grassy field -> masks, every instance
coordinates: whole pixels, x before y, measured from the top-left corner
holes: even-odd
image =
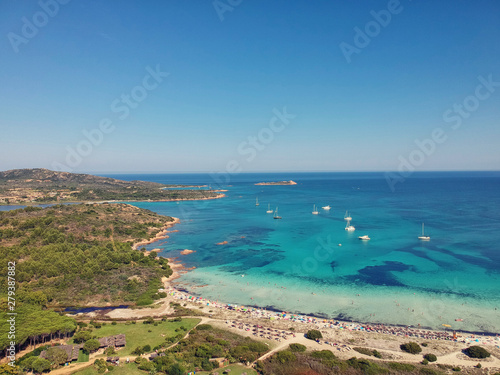
[[[114,367],[113,372],[112,370],[113,375],[136,375],[140,374],[142,375],[147,374],[147,372],[139,370],[134,362],[127,364],[121,364],[118,366]],[[73,373],[71,375],[100,375],[97,370],[93,365],[87,368]]]
[[[136,364],[132,362],[133,363],[127,364],[121,364],[118,366],[114,367],[113,372],[112,370],[113,375],[143,375],[148,373],[138,369]],[[214,370],[212,372],[217,372],[221,375],[223,371],[227,369],[231,369],[230,375],[240,375],[245,372],[249,375],[257,375],[256,371],[252,369],[249,369],[241,365],[235,364],[237,365],[231,365],[222,369]],[[99,375],[96,369],[92,366],[82,370],[72,373],[72,375]],[[207,375],[211,373],[211,372],[202,371],[200,372],[196,372],[197,375]]]
[[[77,362],[88,362],[89,360],[89,354],[84,353],[82,349],[81,351],[80,349]]]
[[[117,355],[122,356],[131,355],[132,352],[136,347],[141,346],[150,345],[152,348],[164,342],[166,338],[177,335],[179,332],[174,331],[182,326],[189,330],[193,328],[201,320],[197,319],[182,319],[182,322],[170,322],[166,321],[162,322],[158,322],[158,325],[137,323],[138,324],[130,324],[120,323],[113,325],[109,323],[98,329],[93,330],[93,334],[97,336],[97,338],[120,334],[125,334],[127,343],[125,347],[117,351]]]
[[[214,370],[210,372],[205,371],[197,372],[196,371],[196,375],[207,375],[214,372],[219,372],[219,374],[222,374],[224,370],[231,369],[230,374],[231,375],[240,375],[245,372],[249,375],[258,375],[258,374],[255,370],[246,368],[242,365],[238,364],[234,364],[227,367],[222,368]]]

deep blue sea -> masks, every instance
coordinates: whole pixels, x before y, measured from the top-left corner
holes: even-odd
[[[373,322],[439,328],[445,323],[454,329],[500,333],[500,172],[436,172],[432,173],[414,173],[392,191],[382,173],[298,173],[242,174],[216,179],[207,174],[107,175],[111,177],[127,180],[135,179],[178,184],[209,184],[213,188],[227,189],[227,198],[203,201],[132,203],[137,206],[182,219],[168,239],[152,245],[148,248],[161,248],[163,257],[176,257],[188,267],[197,267],[178,279],[180,285],[194,294],[223,302],[274,308],[278,310],[306,313],[363,322]],[[256,182],[291,180],[298,183],[292,186],[255,186]],[[344,217],[348,210],[356,231],[346,232]],[[427,242],[418,241],[423,222],[426,234],[432,238]],[[267,213],[268,205],[273,209],[279,207],[280,221]],[[183,249],[196,250],[191,255],[180,255]],[[319,215],[312,215],[313,205],[319,206]],[[360,235],[369,235],[370,241],[358,240]],[[320,208],[327,205],[332,206],[329,211]],[[227,245],[216,245],[227,240]]]

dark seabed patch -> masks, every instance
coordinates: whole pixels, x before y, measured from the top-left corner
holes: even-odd
[[[405,271],[413,268],[414,267],[400,262],[388,261],[383,264],[385,265],[375,266],[368,266],[358,271],[358,275],[350,276],[346,279],[356,280],[368,284],[374,285],[395,286],[406,286],[396,279],[392,273],[393,271],[400,272]]]
[[[331,269],[334,274],[335,272],[335,268],[338,266],[338,262],[336,261],[332,261],[330,264]]]

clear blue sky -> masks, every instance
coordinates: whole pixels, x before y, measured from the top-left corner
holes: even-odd
[[[341,1],[231,0],[211,1],[110,1],[72,0],[55,8],[53,0],[31,1],[3,1],[0,5],[0,130],[0,169],[61,166],[77,172],[169,172],[222,171],[238,165],[242,171],[382,171],[399,169],[402,159],[413,161],[416,170],[500,170],[500,3],[496,1],[408,1]],[[426,156],[415,143],[429,138],[440,127],[439,143],[429,144]],[[285,124],[272,118],[285,107],[287,112],[296,116]],[[92,132],[97,138],[90,151],[83,131]],[[358,29],[371,34],[368,42],[354,39]],[[168,77],[146,77],[149,69],[169,73]],[[97,137],[95,130],[107,119],[107,132]],[[347,59],[340,45],[357,48]],[[143,101],[121,102],[131,92]],[[495,82],[485,87],[478,77]],[[372,11],[381,15],[382,20],[376,21]],[[247,137],[257,137],[257,143],[251,143]]]

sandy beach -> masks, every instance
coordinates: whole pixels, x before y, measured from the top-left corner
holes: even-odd
[[[299,343],[307,346],[309,350],[332,350],[340,359],[348,359],[354,356],[374,360],[395,361],[417,363],[422,360],[422,355],[429,353],[437,355],[438,359],[436,363],[454,366],[472,367],[481,362],[484,371],[488,369],[496,371],[500,370],[500,337],[494,336],[457,333],[454,339],[453,332],[424,330],[386,325],[376,325],[347,322],[304,315],[272,311],[261,308],[238,305],[209,300],[178,290],[176,280],[181,274],[190,271],[174,258],[169,260],[174,273],[169,279],[163,278],[164,289],[169,295],[158,302],[158,307],[142,309],[115,309],[104,316],[108,319],[141,319],[148,316],[159,317],[173,313],[170,302],[179,303],[185,307],[204,314],[203,322],[269,343],[271,350],[265,357],[269,356],[278,351],[286,349],[290,343]],[[462,350],[472,345],[482,345],[493,355],[486,359],[472,359],[463,354]],[[422,354],[414,355],[402,352],[398,346],[409,341],[414,341],[422,345]],[[361,347],[379,351],[382,355],[382,359],[370,357],[353,350],[354,347]],[[304,334],[311,329],[319,329],[324,337],[317,342],[305,338]]]
[[[367,324],[355,322],[348,322],[280,311],[271,311],[260,307],[238,305],[222,301],[209,300],[182,290],[176,280],[184,273],[189,272],[177,258],[168,258],[173,273],[170,278],[162,278],[164,286],[161,290],[167,292],[167,297],[157,301],[153,307],[137,309],[115,309],[103,315],[88,314],[84,317],[123,320],[130,319],[139,320],[149,316],[157,318],[167,316],[174,313],[171,303],[178,303],[187,308],[205,314],[204,322],[267,342],[273,349],[268,355],[286,348],[291,343],[302,343],[312,350],[331,349],[339,358],[346,359],[353,357],[376,359],[367,356],[353,350],[354,347],[363,347],[378,350],[383,356],[382,360],[392,360],[415,363],[422,361],[422,356],[402,352],[399,347],[403,343],[414,341],[423,345],[422,355],[432,353],[438,356],[438,363],[456,366],[474,367],[479,361],[484,369],[500,369],[500,337],[496,335],[482,335],[459,332],[430,330],[380,324]],[[482,345],[493,354],[490,358],[479,360],[469,358],[461,351],[471,345]],[[323,339],[317,342],[306,339],[303,335],[310,329],[318,329],[323,333]],[[149,244],[167,237],[168,229],[180,221],[176,219],[147,243]]]

